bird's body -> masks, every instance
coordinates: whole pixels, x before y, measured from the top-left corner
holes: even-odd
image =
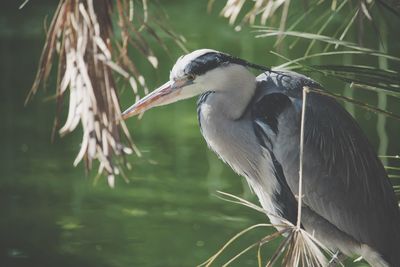
[[[209,147],[225,162],[246,179],[273,223],[279,224],[281,218],[296,224],[297,214],[297,200],[299,181],[299,157],[301,112],[303,87],[322,88],[319,84],[304,76],[295,73],[266,71],[256,78],[247,67],[261,67],[213,50],[198,50],[178,60],[171,72],[171,83],[180,85],[180,91],[167,94],[166,87],[159,88],[159,94],[150,95],[127,112],[142,111],[144,104],[153,101],[158,101],[159,97],[175,94],[175,99],[181,99],[200,94],[197,111],[201,131]],[[303,186],[302,227],[330,249],[338,250],[347,255],[360,254],[373,266],[400,266],[400,215],[394,192],[382,165],[368,141],[355,121],[336,101],[328,97],[314,93],[309,93],[306,106],[303,172]],[[169,97],[165,102],[175,102]]]

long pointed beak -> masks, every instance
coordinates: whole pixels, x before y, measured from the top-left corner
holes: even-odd
[[[167,104],[173,102],[173,98],[178,94],[179,94],[180,90],[175,90],[177,89],[174,82],[169,81],[164,84],[146,96],[130,107],[122,113],[122,118],[125,119],[140,114],[153,107]]]

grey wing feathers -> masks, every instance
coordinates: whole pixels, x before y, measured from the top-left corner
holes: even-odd
[[[360,128],[354,120],[334,99],[314,93],[310,93],[307,99],[305,129],[304,171],[303,175],[304,201],[305,205],[359,242],[367,244],[378,251],[390,262],[396,266],[400,266],[399,258],[400,232],[400,217],[396,199],[392,186],[382,165],[372,147]],[[292,102],[288,106],[277,115],[275,126],[277,131],[272,141],[272,151],[282,167],[285,178],[293,194],[297,194],[298,188],[300,115],[302,102],[302,86],[321,88],[319,84],[302,75],[285,72],[261,74],[258,78],[258,88],[255,98],[253,115],[259,120],[262,115],[258,112],[265,99],[277,94],[285,95]]]
[[[264,96],[264,94],[279,93],[283,94],[289,97],[297,98],[301,98],[302,92],[302,87],[305,86],[316,88],[323,88],[320,84],[305,76],[294,72],[284,71],[286,72],[266,72],[262,74],[257,77],[258,91],[257,97],[260,98]]]

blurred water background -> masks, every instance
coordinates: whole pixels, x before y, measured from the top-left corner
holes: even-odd
[[[41,92],[25,108],[23,103],[34,78],[45,35],[44,26],[46,17],[49,21],[58,1],[31,1],[23,10],[18,10],[18,1],[2,2],[0,10],[0,113],[2,118],[0,136],[0,266],[61,266],[109,267],[146,266],[194,266],[204,261],[236,233],[253,224],[267,222],[263,215],[244,207],[222,201],[215,196],[216,189],[228,192],[256,202],[243,179],[237,176],[209,150],[200,134],[197,123],[195,99],[156,109],[146,113],[142,120],[131,119],[128,124],[135,142],[143,152],[143,158],[128,157],[134,168],[127,172],[130,182],[117,179],[116,189],[110,189],[103,178],[94,185],[94,173],[86,175],[83,165],[73,169],[72,163],[79,148],[81,137],[79,131],[51,143],[50,138],[55,109],[54,100],[48,97],[53,93],[54,82],[50,84],[47,92]],[[282,63],[281,59],[268,52],[273,49],[274,39],[255,39],[251,29],[245,28],[239,33],[218,15],[218,3],[211,15],[206,12],[206,1],[160,1],[169,16],[169,23],[172,28],[186,37],[188,49],[211,48],[227,52],[257,63],[272,66]],[[383,118],[345,102],[380,154],[391,155],[400,153],[399,121]],[[168,79],[169,71],[176,58],[183,53],[179,48],[172,48],[169,56],[159,50],[160,68],[155,72],[145,62],[141,67],[148,70],[145,74],[150,88],[154,88]],[[349,95],[376,105],[380,102],[377,93],[348,90],[343,83],[315,74],[316,79],[332,91]],[[245,247],[274,230],[262,229],[250,233],[238,241],[221,259],[227,260]],[[257,266],[256,251],[252,251],[232,266]],[[122,81],[120,87],[126,87],[121,94],[121,105],[124,109],[134,101],[130,90]],[[381,97],[382,105],[400,114],[400,108],[391,97]],[[301,49],[288,50],[284,45],[282,54],[296,56],[302,53]],[[271,254],[278,244],[274,242],[263,249],[263,255]],[[397,41],[390,49],[400,48]],[[353,265],[348,266],[365,266],[361,263]],[[378,42],[372,36],[370,42]],[[396,160],[388,164],[397,165]]]

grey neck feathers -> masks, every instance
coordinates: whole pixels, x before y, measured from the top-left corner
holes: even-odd
[[[213,87],[215,92],[213,95],[213,103],[217,109],[227,117],[233,120],[235,120],[241,117],[245,111],[255,92],[256,86],[256,80],[254,75],[246,68],[240,65],[232,64],[220,70],[214,71],[213,76],[217,77],[209,79],[214,82]]]

